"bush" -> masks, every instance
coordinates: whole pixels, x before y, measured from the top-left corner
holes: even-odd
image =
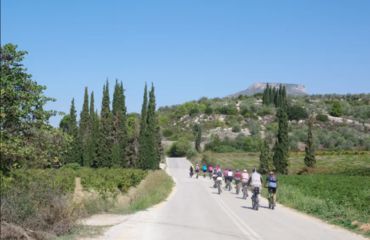
[[[164,129],[162,135],[163,133],[163,136],[167,138],[172,136],[173,135],[173,131],[170,129]]]
[[[171,157],[184,157],[187,155],[188,151],[192,149],[190,142],[182,139],[178,141],[173,143],[168,152],[168,155]]]
[[[316,120],[322,122],[328,122],[329,120],[328,116],[325,114],[319,114],[316,116]]]
[[[291,120],[301,120],[306,119],[308,118],[308,114],[306,110],[303,107],[296,105],[292,106],[289,106],[288,111],[288,119]]]
[[[335,117],[339,117],[343,115],[343,110],[341,105],[340,102],[337,101],[333,103],[331,107],[330,114],[331,115]]]
[[[241,129],[240,125],[234,125],[232,128],[232,132],[237,133],[241,131]]]

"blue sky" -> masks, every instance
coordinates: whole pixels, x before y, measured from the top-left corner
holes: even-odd
[[[57,99],[55,103],[49,104],[49,108],[67,113],[72,96],[76,99],[77,109],[81,108],[84,87],[87,86],[96,93],[96,102],[100,105],[103,82],[108,78],[112,86],[116,78],[122,81],[126,89],[127,104],[129,112],[140,111],[144,82],[154,82],[159,106],[177,104],[202,97],[221,97],[244,89],[254,82],[283,82],[304,84],[310,93],[370,93],[370,1],[366,0],[319,0],[263,1],[235,0],[231,1],[219,0],[148,1],[80,0],[1,0],[1,43],[13,42],[29,53],[24,63],[37,82],[47,86],[46,94]],[[54,118],[51,123],[56,124],[59,118]]]

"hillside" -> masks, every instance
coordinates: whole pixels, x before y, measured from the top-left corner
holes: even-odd
[[[170,107],[163,107],[159,109],[159,122],[164,140],[173,141],[184,138],[190,141],[194,140],[192,129],[195,124],[200,124],[202,128],[202,143],[212,150],[212,143],[217,142],[219,151],[223,152],[242,151],[258,151],[260,140],[266,138],[273,144],[277,129],[277,124],[275,120],[276,110],[275,106],[267,106],[262,104],[261,95],[243,96],[228,98],[218,98],[212,99],[202,98],[198,100]],[[290,125],[289,129],[290,143],[290,149],[294,151],[304,151],[307,126],[306,122],[309,116],[313,116],[315,120],[314,129],[314,138],[317,148],[321,150],[370,150],[370,94],[362,94],[358,95],[320,95],[290,96],[288,100]]]

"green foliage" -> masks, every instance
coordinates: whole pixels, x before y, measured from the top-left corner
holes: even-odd
[[[222,140],[216,135],[217,136],[213,136],[210,142],[206,144],[205,149],[220,153],[239,151],[254,152],[258,151],[260,147],[261,139],[257,136],[251,136],[247,137],[243,135],[239,135],[236,139],[232,140],[228,138],[226,138]]]
[[[275,168],[277,172],[284,174],[288,174],[288,154],[289,148],[288,127],[288,123],[287,108],[286,104],[279,107],[277,114],[279,128],[278,129],[277,140],[275,145],[274,148],[273,163]]]
[[[112,114],[110,110],[110,106],[109,87],[108,80],[103,88],[103,95],[101,108],[99,128],[98,146],[97,153],[97,167],[113,167],[112,156],[112,151],[113,139],[112,132],[113,125],[112,118]]]
[[[232,128],[232,132],[236,133],[241,132],[241,128],[240,125],[234,125]]]
[[[260,160],[259,168],[259,172],[262,174],[265,174],[272,168],[270,167],[272,159],[271,157],[270,148],[268,142],[265,140],[262,145],[261,148],[259,160]]]
[[[319,114],[316,116],[316,120],[322,122],[328,122],[329,120],[328,116],[325,114]]]
[[[331,113],[329,114],[335,117],[341,117],[343,115],[343,111],[341,103],[337,101],[336,101],[334,102],[333,102],[329,113]]]
[[[303,120],[308,118],[308,114],[305,108],[302,107],[297,105],[293,105],[288,107],[288,119],[291,120]]]
[[[201,152],[201,147],[202,133],[202,129],[200,125],[199,124],[195,124],[197,125],[194,125],[193,129],[193,133],[195,137],[195,148],[197,152]]]
[[[308,122],[308,129],[306,145],[305,150],[305,155],[304,162],[307,167],[315,167],[316,161],[315,154],[315,150],[313,140],[312,129],[313,125],[313,121],[311,118]]]
[[[129,165],[127,161],[127,143],[128,139],[127,134],[127,119],[126,112],[127,112],[125,104],[125,99],[124,90],[122,82],[120,84],[116,80],[115,88],[113,96],[113,106],[112,110],[113,120],[113,133],[112,131],[113,136],[112,159],[113,165],[116,166],[126,167]]]
[[[1,145],[0,151],[1,159],[0,170],[7,171],[14,167],[18,167],[23,163],[36,160],[33,156],[35,151],[42,155],[47,155],[47,149],[38,149],[34,144],[35,136],[46,136],[50,134],[40,134],[38,129],[43,129],[43,131],[47,131],[52,128],[47,124],[50,116],[54,115],[54,111],[48,111],[44,110],[45,103],[54,100],[43,95],[45,87],[37,84],[27,72],[22,63],[27,53],[26,51],[21,51],[17,50],[17,46],[12,44],[6,44],[1,47],[0,61],[1,63],[1,83],[0,100],[1,104],[0,108],[0,123]],[[50,139],[39,139],[38,144],[41,142],[47,143]]]
[[[158,122],[156,112],[156,104],[154,88],[153,84],[149,93],[149,104],[148,102],[147,91],[147,87],[145,84],[144,93],[144,97],[142,109],[141,122],[140,134],[139,141],[139,166],[144,169],[159,169],[159,163],[161,160],[162,151],[160,130],[158,126]]]
[[[171,157],[183,157],[187,156],[187,155],[192,148],[190,142],[187,141],[183,139],[180,140],[175,142],[171,145],[171,146],[168,152],[168,155]]]

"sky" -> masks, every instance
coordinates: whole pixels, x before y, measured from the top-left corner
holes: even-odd
[[[124,83],[128,112],[140,112],[144,83],[154,83],[156,90],[157,106],[178,104],[203,97],[222,97],[245,89],[254,82],[278,82],[304,84],[309,93],[370,93],[370,0],[279,0],[262,1],[242,0],[167,0],[146,1],[104,0],[1,0],[1,44],[10,43],[17,44],[19,49],[29,51],[24,63],[36,82],[47,87],[46,95],[56,98],[56,102],[48,104],[47,108],[65,112],[69,111],[71,99],[75,98],[77,110],[81,110],[84,86],[95,92],[95,101],[100,105],[103,85],[106,80],[110,81],[111,95],[116,78]],[[52,125],[57,125],[60,117],[51,119]]]

